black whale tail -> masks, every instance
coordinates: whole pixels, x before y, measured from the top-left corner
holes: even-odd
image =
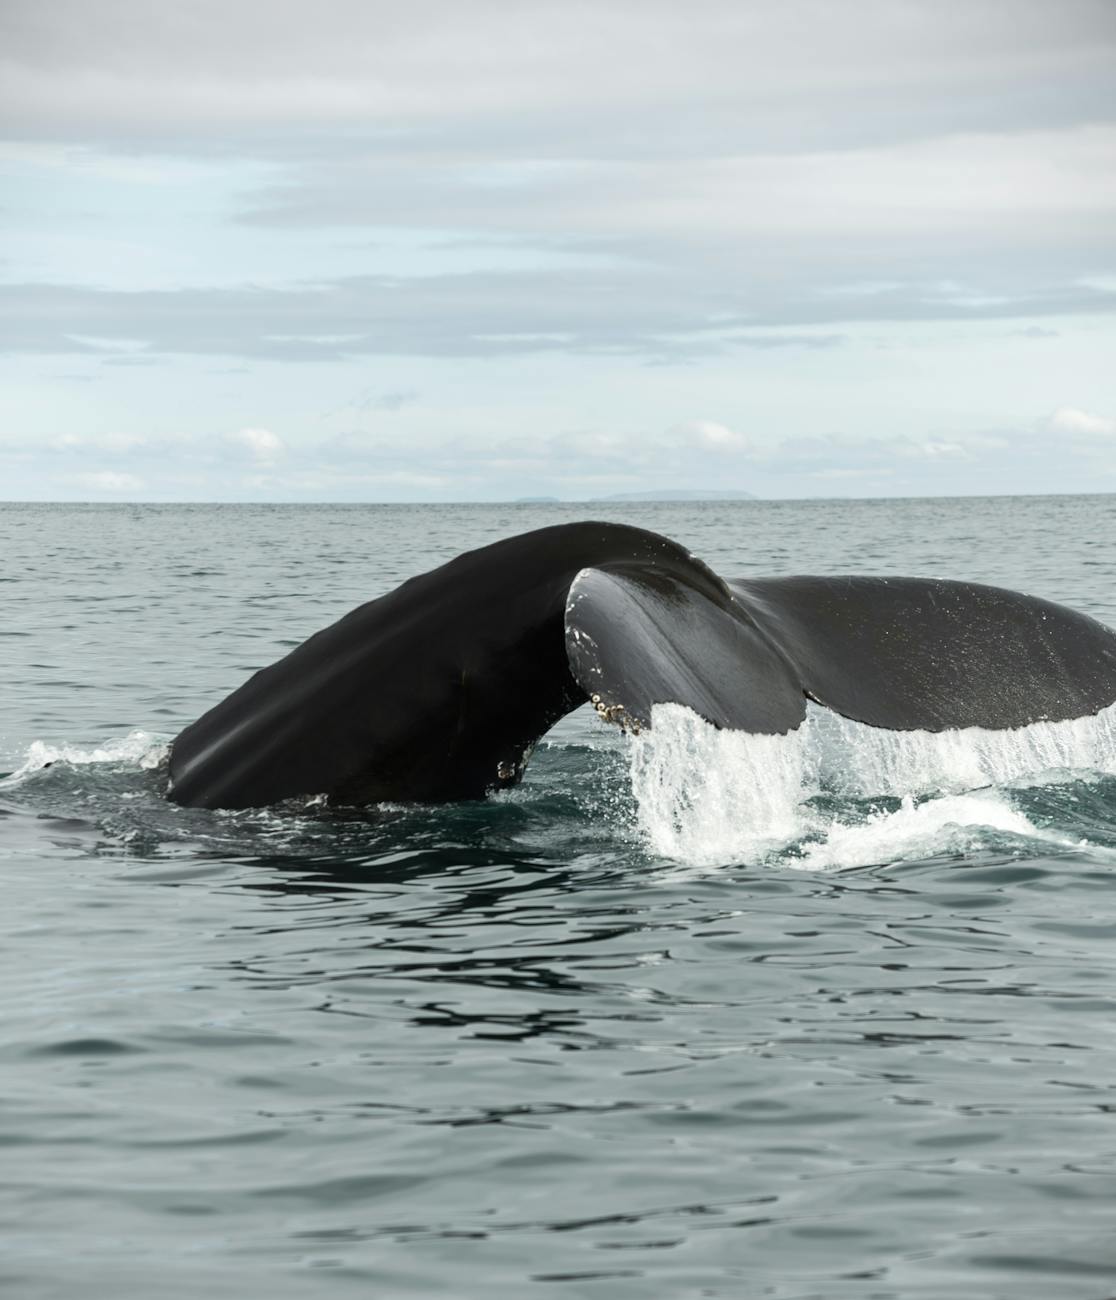
[[[312,794],[340,803],[476,798],[519,780],[534,742],[565,714],[590,699],[604,718],[630,728],[649,726],[655,704],[682,703],[716,726],[762,733],[785,733],[802,723],[808,697],[862,723],[896,729],[1010,728],[1092,714],[1116,701],[1116,634],[1090,618],[1056,604],[992,587],[932,579],[835,577],[756,578],[725,582],[674,542],[644,530],[608,523],[578,523],[545,528],[471,551],[348,614],[254,676],[180,734],[171,747],[169,798],[190,806],[244,808]]]
[[[298,795],[322,794],[339,803],[476,798],[519,779],[534,742],[562,716],[585,702],[585,693],[571,674],[565,647],[564,611],[572,580],[584,567],[621,558],[663,572],[701,569],[680,546],[652,533],[605,524],[588,523],[542,529],[467,553],[358,608],[261,671],[180,734],[171,747],[169,796],[192,806],[238,808],[262,805]]]

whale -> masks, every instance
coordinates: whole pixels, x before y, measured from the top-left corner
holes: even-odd
[[[900,576],[783,576],[724,579],[684,547],[665,537],[627,524],[589,521],[544,527],[469,551],[360,606],[254,675],[182,731],[169,746],[167,798],[187,807],[245,809],[310,797],[337,806],[479,799],[519,782],[536,743],[560,718],[589,701],[603,720],[632,733],[652,727],[656,705],[683,705],[717,728],[783,735],[803,723],[809,701],[868,726],[896,730],[1007,729],[1092,715],[1116,702],[1116,632],[1083,613],[1035,596],[971,582]]]

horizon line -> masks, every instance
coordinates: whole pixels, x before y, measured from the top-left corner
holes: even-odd
[[[539,508],[578,505],[640,506],[688,506],[702,504],[733,505],[744,507],[763,504],[821,501],[869,502],[874,501],[962,500],[1115,496],[1116,489],[1098,490],[983,492],[944,492],[865,496],[816,496],[701,498],[647,500],[592,498],[534,498],[440,499],[408,498],[385,500],[316,499],[310,500],[275,499],[99,498],[46,498],[32,497],[0,499],[0,505],[175,506],[284,506],[303,507],[326,506],[476,506],[513,505]]]

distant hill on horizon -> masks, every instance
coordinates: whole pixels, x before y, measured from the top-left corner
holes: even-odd
[[[712,489],[682,489],[613,494],[590,499],[595,502],[619,503],[624,502],[686,502],[709,501],[755,500],[754,494],[745,491]]]
[[[677,490],[657,490],[629,493],[621,493],[589,498],[564,498],[540,495],[514,498],[512,504],[560,504],[565,505],[582,504],[659,502],[707,502],[745,500],[758,500],[753,493],[736,490],[702,489],[681,489]]]

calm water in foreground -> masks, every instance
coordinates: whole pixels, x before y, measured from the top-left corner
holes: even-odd
[[[555,1297],[921,1297],[1099,1300],[1116,1295],[1116,724],[1111,717],[1013,736],[890,737],[813,718],[803,734],[763,746],[668,714],[637,749],[580,712],[541,745],[521,789],[488,803],[328,817],[275,811],[232,814],[179,810],[163,802],[158,746],[248,675],[351,607],[470,547],[547,523],[595,514],[668,533],[724,573],[885,572],[964,577],[1025,589],[1116,623],[1116,497],[610,507],[162,507],[0,506],[0,816],[0,1285],[13,1297]]]

